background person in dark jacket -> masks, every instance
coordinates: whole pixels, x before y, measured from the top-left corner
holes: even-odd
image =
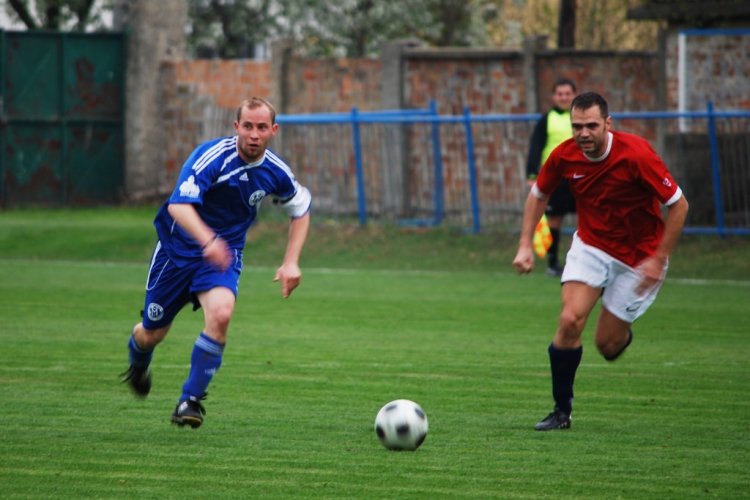
[[[570,106],[576,92],[576,87],[573,81],[566,78],[561,78],[554,83],[551,96],[553,105],[552,110],[542,116],[535,126],[531,139],[527,162],[527,179],[529,187],[534,183],[542,167],[552,151],[563,141],[572,137],[572,133],[570,121]],[[567,180],[564,180],[548,199],[545,212],[552,237],[552,243],[547,253],[548,264],[547,275],[555,278],[563,273],[558,259],[560,235],[560,230],[564,216],[569,213],[576,213],[575,200],[570,191]]]

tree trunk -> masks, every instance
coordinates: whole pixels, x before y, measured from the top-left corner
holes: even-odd
[[[576,13],[577,4],[577,0],[560,0],[560,10],[558,30],[558,48],[575,48]]]

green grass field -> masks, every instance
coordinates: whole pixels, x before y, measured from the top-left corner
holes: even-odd
[[[552,409],[547,351],[559,312],[559,283],[544,276],[543,262],[530,276],[515,276],[511,264],[517,236],[502,231],[472,236],[447,229],[356,228],[315,222],[302,261],[303,285],[284,301],[272,275],[284,252],[286,227],[269,221],[250,232],[240,293],[223,364],[208,392],[206,421],[199,430],[173,427],[168,421],[187,373],[192,345],[202,326],[201,312],[183,311],[153,361],[154,387],[147,401],[135,400],[117,376],[127,368],[127,340],[142,304],[148,259],[154,239],[151,223],[155,208],[68,211],[37,210],[0,212],[0,301],[4,326],[0,335],[0,385],[4,397],[0,473],[0,498],[197,499],[659,499],[750,498],[750,328],[750,238],[682,237],[662,293],[647,314],[634,325],[635,342],[618,362],[609,364],[596,354],[590,325],[584,333],[584,358],[578,372],[572,430],[547,433],[534,432],[533,425]],[[380,445],[373,430],[374,417],[383,404],[397,398],[414,399],[427,411],[431,430],[423,446],[415,452],[390,452]]]

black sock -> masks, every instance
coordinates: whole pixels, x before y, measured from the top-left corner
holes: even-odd
[[[569,416],[572,412],[573,392],[573,388],[576,372],[581,360],[583,350],[582,346],[575,349],[558,349],[551,343],[548,350],[552,375],[553,397],[558,408]]]
[[[552,237],[552,242],[547,252],[549,265],[547,267],[554,268],[558,266],[558,252],[560,236],[560,229],[556,229],[550,228],[550,233]]]

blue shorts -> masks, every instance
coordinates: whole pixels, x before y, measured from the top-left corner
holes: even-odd
[[[152,257],[148,275],[144,310],[142,314],[144,328],[151,330],[161,328],[171,324],[178,312],[188,303],[193,303],[193,311],[201,307],[196,294],[217,287],[225,287],[233,291],[236,298],[242,267],[242,252],[235,249],[235,260],[226,271],[222,271],[204,259],[200,258],[179,267],[170,260],[160,243],[157,243]]]

